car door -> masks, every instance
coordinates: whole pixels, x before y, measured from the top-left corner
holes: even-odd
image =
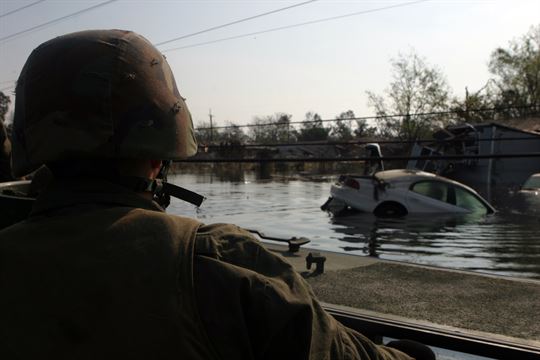
[[[407,202],[410,213],[468,213],[469,211],[465,208],[456,206],[455,197],[455,191],[452,185],[442,181],[434,180],[422,180],[412,184],[409,188],[407,198]]]

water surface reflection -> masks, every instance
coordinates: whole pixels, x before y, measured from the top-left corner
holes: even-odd
[[[338,225],[334,230],[343,235],[341,241],[350,243],[339,247],[346,251],[356,250],[368,255],[389,259],[454,268],[472,270],[517,276],[540,278],[540,224],[536,217],[502,213],[487,217],[463,216],[410,216],[399,219],[379,219],[369,214],[358,214],[332,218],[332,223]]]
[[[204,195],[208,198],[200,209],[179,201],[173,201],[169,212],[195,217],[206,223],[227,222],[250,228],[255,228],[270,235],[281,237],[304,236],[311,239],[310,247],[331,251],[348,252],[360,255],[445,267],[540,279],[540,222],[538,217],[510,209],[489,217],[453,216],[410,216],[400,219],[379,219],[370,214],[350,214],[345,216],[333,217],[319,208],[327,198],[332,179],[326,178],[313,179],[285,178],[260,181],[255,175],[245,174],[231,182],[217,176],[203,175],[181,175],[171,180]]]

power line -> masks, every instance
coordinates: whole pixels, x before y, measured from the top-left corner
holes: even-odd
[[[340,19],[360,15],[382,11],[416,4],[428,1],[430,0],[419,0],[405,3],[387,6],[373,9],[360,11],[337,16],[319,19],[306,22],[300,23],[279,27],[269,29],[245,34],[198,43],[188,45],[169,49],[162,50],[161,52],[167,52],[211,44],[225,41],[247,37],[272,32],[279,31],[292,28]]]
[[[292,158],[214,158],[216,159],[203,158],[199,159],[195,158],[190,159],[174,160],[177,163],[252,163],[265,163],[276,162],[280,163],[287,162],[351,162],[378,161],[382,160],[387,161],[422,160],[452,160],[475,159],[492,159],[515,158],[540,158],[540,152],[532,152],[528,153],[502,154],[460,155],[423,156],[397,156],[371,157],[314,157]]]
[[[535,105],[530,105],[528,106],[516,106],[504,107],[486,108],[462,110],[452,110],[436,112],[432,112],[408,114],[401,114],[379,115],[339,119],[329,119],[309,120],[289,122],[276,122],[256,124],[232,125],[214,127],[196,128],[196,130],[226,129],[231,128],[247,128],[252,127],[275,126],[283,126],[283,127],[291,125],[324,122],[348,121],[361,120],[372,120],[393,118],[400,117],[438,116],[462,113],[463,112],[467,113],[486,112],[496,112],[514,109],[534,109],[539,107]]]
[[[457,138],[455,139],[447,139],[443,140],[431,139],[403,140],[378,140],[374,139],[370,140],[344,141],[323,141],[301,142],[279,143],[254,143],[244,144],[209,145],[198,144],[199,148],[217,149],[224,148],[260,148],[264,147],[268,148],[291,147],[302,147],[316,146],[320,147],[325,146],[353,146],[364,145],[372,143],[383,144],[425,144],[438,144],[459,143],[470,139]],[[538,141],[539,139],[540,133],[536,134],[532,133],[531,136],[524,137],[493,138],[495,139],[485,138],[474,139],[475,142],[481,142],[518,141],[527,141],[531,140]]]
[[[81,15],[87,12],[110,4],[119,0],[110,0],[84,9],[62,17],[52,20],[47,22],[13,34],[0,38],[0,42],[6,41],[23,34],[41,29],[47,26],[52,25],[58,22]]]
[[[301,6],[317,1],[318,0],[311,0],[289,6],[260,14],[252,16],[231,22],[224,24],[216,26],[203,30],[188,34],[168,40],[153,45],[158,46],[164,45],[168,43],[183,39],[197,35],[215,30],[247,21],[262,17],[268,15],[287,10],[293,8]]]
[[[17,12],[33,6],[45,1],[46,0],[40,0],[36,1],[27,5],[23,6],[8,12],[0,15],[0,18],[13,14]]]

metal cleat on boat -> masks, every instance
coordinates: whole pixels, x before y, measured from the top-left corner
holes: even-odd
[[[304,237],[293,237],[289,239],[273,237],[267,236],[261,232],[257,230],[249,229],[244,229],[246,230],[257,235],[262,239],[288,243],[288,251],[292,253],[298,252],[301,246],[306,244],[310,242],[310,240]]]

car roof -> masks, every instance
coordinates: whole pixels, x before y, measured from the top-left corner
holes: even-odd
[[[376,177],[382,180],[391,182],[394,181],[407,181],[407,182],[419,180],[425,178],[429,179],[440,178],[435,174],[418,170],[406,169],[396,169],[394,170],[390,170],[382,171],[375,173]]]
[[[374,174],[375,177],[384,181],[392,183],[402,183],[400,182],[410,183],[423,180],[434,180],[441,181],[453,184],[467,189],[474,193],[478,193],[475,190],[464,184],[435,174],[423,171],[411,169],[396,169],[394,170],[381,171]]]

